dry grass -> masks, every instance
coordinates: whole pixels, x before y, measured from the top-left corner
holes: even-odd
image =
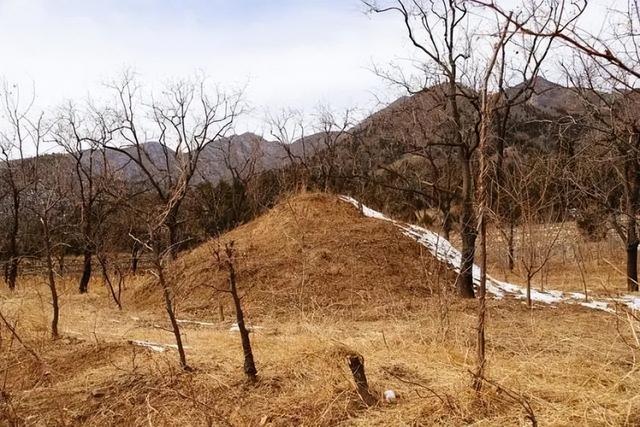
[[[561,227],[559,240],[554,244],[549,261],[534,280],[534,286],[538,289],[557,289],[567,291],[584,292],[585,283],[589,294],[606,294],[626,291],[625,244],[612,231],[603,241],[587,241],[580,234],[574,221],[561,224],[554,224],[553,227]],[[489,263],[491,271],[497,279],[524,284],[526,275],[521,263],[521,258],[525,250],[522,246],[522,228],[515,228],[516,258],[514,271],[508,271],[507,243],[503,235],[496,228],[490,231],[491,250],[489,254]],[[536,239],[549,242],[553,239],[553,233],[543,224],[530,227]]]
[[[252,335],[259,376],[258,384],[250,385],[243,380],[240,338],[228,330],[232,320],[214,321],[212,326],[183,325],[189,363],[197,369],[191,373],[180,372],[175,352],[156,353],[127,343],[131,338],[171,344],[172,337],[160,308],[146,306],[155,299],[145,276],[129,282],[123,312],[116,309],[98,280],[93,283],[90,295],[76,295],[74,281],[63,282],[61,328],[64,338],[53,342],[48,338],[48,295],[42,279],[31,278],[15,293],[0,291],[0,310],[17,324],[18,334],[40,359],[33,357],[1,327],[0,370],[3,394],[0,409],[0,423],[12,425],[280,425],[522,425],[528,423],[520,399],[528,400],[540,425],[640,425],[640,381],[637,350],[624,343],[631,340],[627,325],[609,314],[572,306],[527,308],[517,301],[489,301],[488,377],[504,389],[487,385],[479,396],[470,389],[474,350],[475,302],[455,299],[445,288],[437,292],[400,291],[401,281],[388,283],[388,290],[380,294],[380,284],[395,274],[383,275],[389,265],[373,267],[387,259],[390,264],[411,257],[406,270],[398,269],[394,276],[425,278],[424,269],[433,263],[410,242],[397,244],[384,253],[384,239],[371,233],[393,233],[373,220],[359,218],[356,211],[341,204],[330,205],[321,196],[310,196],[292,202],[300,227],[291,232],[291,243],[299,246],[299,252],[286,252],[287,243],[266,244],[290,225],[281,219],[293,217],[281,205],[264,223],[245,226],[231,235],[240,243],[242,236],[251,236],[241,281],[256,280],[246,294],[249,318],[263,328]],[[391,387],[399,394],[398,403],[366,408],[360,402],[339,349],[346,347],[363,354],[371,387],[377,394]],[[325,287],[319,275],[325,261],[318,261],[317,273],[311,273],[315,251],[321,251],[316,235],[323,235],[331,241],[331,261],[348,270],[372,257],[368,270],[343,271],[335,280],[328,272]],[[217,319],[217,303],[203,300],[198,311],[188,304],[207,295],[200,292],[190,300],[182,288],[179,318]],[[344,282],[359,288],[360,297],[341,310],[323,305],[339,296]],[[288,290],[305,280],[319,303],[313,305],[311,295],[295,298],[271,291],[279,279]],[[185,264],[178,278],[199,283],[218,278],[216,272]],[[269,270],[268,258],[255,265],[247,265],[258,251],[273,248],[265,257],[283,257],[277,269]],[[370,243],[359,253],[344,237],[353,230]],[[186,257],[207,264],[203,248]],[[320,231],[306,228],[325,221],[333,223]],[[358,258],[351,265],[346,253]],[[331,222],[334,206],[339,216]],[[261,303],[254,294],[268,299]],[[250,272],[266,268],[268,273]]]
[[[455,276],[426,252],[422,246],[403,236],[398,228],[389,223],[363,217],[350,205],[330,196],[321,194],[304,194],[290,198],[259,218],[224,235],[220,242],[234,240],[239,253],[238,264],[240,289],[245,291],[244,303],[254,318],[270,317],[274,318],[320,316],[327,314],[331,316],[363,320],[363,316],[379,317],[386,314],[386,309],[396,312],[410,307],[413,300],[426,298],[439,291],[441,283],[452,283]],[[216,270],[212,250],[219,242],[204,245],[182,256],[170,273],[176,286],[177,304],[182,312],[201,317],[217,313],[220,299],[225,303],[227,312],[231,311],[227,295],[218,291],[227,287],[225,272]],[[151,284],[135,296],[139,307],[160,306],[161,296],[157,287]],[[375,312],[376,307],[383,311]]]

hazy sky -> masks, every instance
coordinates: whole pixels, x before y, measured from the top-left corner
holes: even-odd
[[[201,72],[225,86],[240,86],[248,84],[246,98],[255,109],[252,118],[246,120],[239,131],[257,127],[267,107],[274,111],[284,107],[303,109],[308,112],[320,103],[329,105],[338,110],[354,106],[366,109],[375,107],[375,94],[387,99],[394,96],[369,69],[373,63],[385,64],[394,59],[408,57],[410,50],[398,15],[365,16],[360,0],[0,0],[0,77],[30,88],[34,82],[40,106],[53,106],[67,99],[82,99],[90,92],[99,95],[103,82],[113,78],[128,67],[139,73],[141,81],[149,87],[155,87],[170,78],[186,77]],[[609,1],[593,1],[591,6],[602,9]],[[514,2],[505,0],[501,4]]]
[[[248,84],[246,99],[255,107],[257,117],[266,107],[276,110],[283,107],[301,108],[310,112],[318,103],[331,104],[336,110],[355,105],[364,108],[373,107],[374,94],[384,94],[384,84],[369,69],[372,63],[385,63],[406,51],[407,45],[396,17],[366,17],[359,0],[30,0],[0,0],[0,74],[10,81],[29,87],[35,83],[40,106],[55,105],[69,98],[81,99],[89,93],[99,93],[102,83],[128,67],[138,72],[143,83],[151,87],[171,78],[189,76],[201,71],[213,80],[227,86]]]

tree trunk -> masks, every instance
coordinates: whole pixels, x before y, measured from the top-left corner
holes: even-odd
[[[441,212],[443,216],[443,222],[442,226],[443,236],[446,240],[450,240],[450,236],[452,228],[452,224],[451,213],[450,203],[445,203],[447,204],[441,207]]]
[[[85,248],[83,256],[83,270],[80,281],[79,286],[79,293],[83,294],[88,292],[88,285],[91,277],[92,271],[92,254],[93,256],[91,249]]]
[[[627,225],[627,246],[626,250],[627,256],[627,290],[630,292],[636,292],[639,290],[638,283],[638,246],[639,242],[636,230],[636,223],[635,216],[630,216]]]
[[[52,248],[51,247],[50,234],[48,218],[44,217],[40,219],[43,225],[43,229],[48,277],[48,284],[50,289],[52,300],[52,308],[53,312],[51,324],[51,334],[53,339],[59,338],[58,326],[59,316],[59,304],[54,272]]]
[[[485,336],[486,316],[486,306],[487,254],[486,221],[486,211],[480,213],[480,243],[479,247],[480,251],[480,285],[478,291],[478,310],[477,331],[476,354],[476,374],[473,387],[476,391],[480,391],[482,386],[482,379],[484,375],[486,360],[486,340]],[[480,191],[487,191],[484,187]]]
[[[135,275],[137,271],[139,262],[140,246],[137,242],[134,242],[131,253],[131,273]]]
[[[347,362],[352,373],[358,394],[367,406],[372,406],[376,404],[377,399],[371,394],[365,372],[364,360],[359,354],[349,354],[347,357]]]
[[[162,264],[162,253],[156,241],[154,244],[154,262],[156,271],[163,293],[165,304],[165,308],[172,326],[181,365],[184,370],[191,370],[187,363],[179,325],[176,318],[173,306],[173,298],[172,291],[166,279],[164,272],[164,268]]]
[[[99,263],[101,267],[102,273],[105,283],[109,289],[111,295],[119,310],[122,310],[121,297],[121,281],[119,281],[117,293],[114,288],[113,283],[109,274],[107,262],[106,258],[102,255],[98,254],[97,257]]]
[[[177,259],[177,251],[178,227],[176,214],[172,212],[167,216],[166,225],[168,230],[169,238],[169,253],[172,260]]]
[[[486,339],[485,335],[486,311],[487,252],[487,224],[489,220],[489,212],[491,208],[491,199],[492,171],[490,165],[490,157],[492,145],[492,132],[493,108],[492,101],[488,97],[486,85],[482,97],[482,113],[479,132],[479,148],[480,152],[478,186],[477,194],[480,246],[480,280],[478,292],[478,310],[476,356],[476,373],[473,387],[477,392],[481,391],[486,359]]]
[[[237,289],[233,254],[231,246],[227,246],[227,264],[229,272],[229,285],[234,304],[236,315],[236,319],[240,334],[244,358],[244,372],[248,379],[253,382],[256,380],[257,371],[253,357],[249,334],[244,321],[244,315],[240,298]]]
[[[640,242],[638,237],[636,216],[640,208],[640,174],[637,150],[640,149],[640,135],[635,134],[630,137],[630,143],[634,144],[630,153],[626,153],[627,157],[625,164],[626,185],[627,197],[627,210],[626,214],[627,218],[626,236],[627,268],[627,290],[631,292],[637,292],[639,288],[638,283],[638,246]]]
[[[8,251],[9,259],[6,271],[5,272],[5,279],[10,290],[14,290],[16,286],[19,260],[17,240],[19,231],[20,217],[20,197],[18,192],[14,189],[12,196],[13,204],[13,208],[12,223],[9,238],[9,246]]]
[[[509,223],[508,247],[508,268],[510,272],[513,272],[515,265],[515,240],[514,235],[515,225],[513,220],[510,220]]]
[[[473,199],[473,181],[470,164],[471,160],[465,147],[461,147],[461,159],[463,179],[463,203],[461,217],[462,250],[461,252],[462,256],[459,274],[456,283],[456,288],[459,295],[465,298],[475,298],[473,275],[473,270],[475,251],[476,232]]]
[[[17,279],[19,258],[14,255],[8,261],[6,268],[5,275],[5,279],[10,290],[15,290]]]

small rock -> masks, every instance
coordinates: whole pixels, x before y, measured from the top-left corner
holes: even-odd
[[[397,398],[395,391],[391,389],[384,391],[384,398],[387,403],[395,403]]]
[[[105,396],[106,395],[106,391],[103,389],[93,389],[91,392],[92,397],[96,398],[100,398]]]

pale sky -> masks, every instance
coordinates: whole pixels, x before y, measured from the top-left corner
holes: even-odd
[[[376,95],[388,101],[398,95],[370,71],[372,63],[383,64],[409,56],[411,51],[398,15],[365,16],[360,0],[0,0],[0,76],[25,88],[35,84],[39,108],[50,108],[68,99],[81,100],[89,94],[99,97],[103,82],[114,78],[127,67],[135,70],[148,88],[158,87],[163,81],[203,73],[224,87],[247,86],[246,99],[254,108],[253,115],[238,125],[238,131],[251,130],[258,132],[265,110],[277,111],[283,108],[293,108],[311,112],[318,104],[326,104],[337,110],[353,107],[369,110],[376,107]],[[608,1],[592,1],[597,8],[603,8]]]
[[[311,111],[319,104],[328,104],[338,110],[354,106],[366,109],[375,106],[375,95],[386,95],[385,84],[369,70],[372,63],[386,63],[407,51],[407,44],[396,17],[378,15],[372,18],[365,15],[359,0],[4,0],[0,0],[0,76],[28,88],[35,83],[39,106],[50,107],[69,99],[82,100],[88,93],[99,94],[104,82],[115,77],[126,68],[135,69],[144,85],[153,87],[168,79],[192,76],[196,72],[205,73],[212,81],[227,87],[247,85],[246,99],[254,108],[254,120],[239,127],[254,127],[266,108],[275,111],[285,107]]]

